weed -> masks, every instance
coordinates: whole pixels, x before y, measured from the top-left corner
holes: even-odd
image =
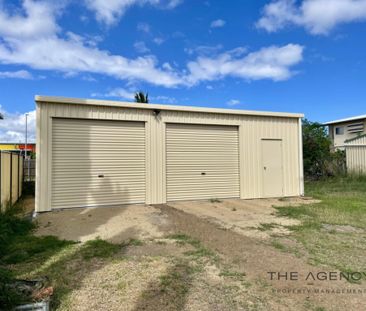
[[[226,268],[227,269],[222,270],[219,275],[224,277],[233,278],[238,280],[242,280],[245,275],[245,273],[241,272],[233,271]]]
[[[159,245],[165,245],[168,243],[165,241],[159,240],[155,242]]]
[[[183,244],[187,243],[195,247],[199,247],[201,244],[199,240],[195,239],[192,238],[187,235],[179,233],[177,234],[169,235],[168,238],[171,239],[175,240]]]
[[[286,250],[286,246],[277,241],[273,241],[272,240],[271,245],[277,249],[282,250],[280,251],[284,251]]]
[[[182,243],[184,244],[186,243],[191,245],[196,249],[189,251],[185,252],[185,255],[193,257],[195,259],[199,259],[205,257],[207,257],[214,261],[218,261],[218,257],[216,253],[210,250],[203,246],[199,240],[195,239],[192,238],[184,234],[180,233],[168,236],[168,238],[176,240],[178,243]]]
[[[279,226],[277,225],[279,224],[271,223],[261,223],[256,229],[260,231],[269,231]]]
[[[142,240],[136,239],[130,239],[127,244],[133,246],[142,246],[144,244]]]
[[[210,203],[221,203],[222,201],[216,198],[211,198],[210,201]]]

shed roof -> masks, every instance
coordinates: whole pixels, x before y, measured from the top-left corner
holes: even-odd
[[[366,134],[363,134],[351,139],[345,140],[345,145],[366,145]]]
[[[362,119],[366,119],[366,115],[358,115],[360,116],[356,116],[342,119],[331,121],[324,123],[324,125],[329,125],[338,123],[342,123],[350,121],[360,120]]]
[[[300,118],[304,117],[304,114],[296,113],[272,112],[264,111],[239,110],[220,108],[213,108],[201,107],[168,105],[154,104],[139,104],[135,103],[118,101],[103,100],[87,99],[73,98],[61,97],[47,96],[35,95],[35,102],[50,103],[61,103],[83,105],[103,106],[125,108],[143,109],[158,110],[175,111],[192,112],[211,113],[222,114],[243,115],[266,116],[270,116],[292,118]]]

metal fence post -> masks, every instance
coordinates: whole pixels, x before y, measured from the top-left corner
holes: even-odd
[[[13,163],[12,159],[13,161],[12,153],[10,153],[10,204],[11,206],[13,202],[12,201],[12,181],[13,177],[12,174],[13,176],[12,171]]]
[[[19,153],[17,157],[18,161],[17,176],[17,199],[19,199],[20,195],[20,157]]]

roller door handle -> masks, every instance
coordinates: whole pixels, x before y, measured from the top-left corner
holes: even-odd
[[[201,172],[201,175],[206,175],[206,172]]]
[[[100,174],[99,173],[98,178],[104,178],[104,174]]]

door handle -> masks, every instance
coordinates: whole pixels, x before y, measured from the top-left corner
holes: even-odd
[[[267,170],[267,167],[264,167],[264,170]]]
[[[99,176],[98,174],[98,178],[104,178],[104,174],[100,174]]]

